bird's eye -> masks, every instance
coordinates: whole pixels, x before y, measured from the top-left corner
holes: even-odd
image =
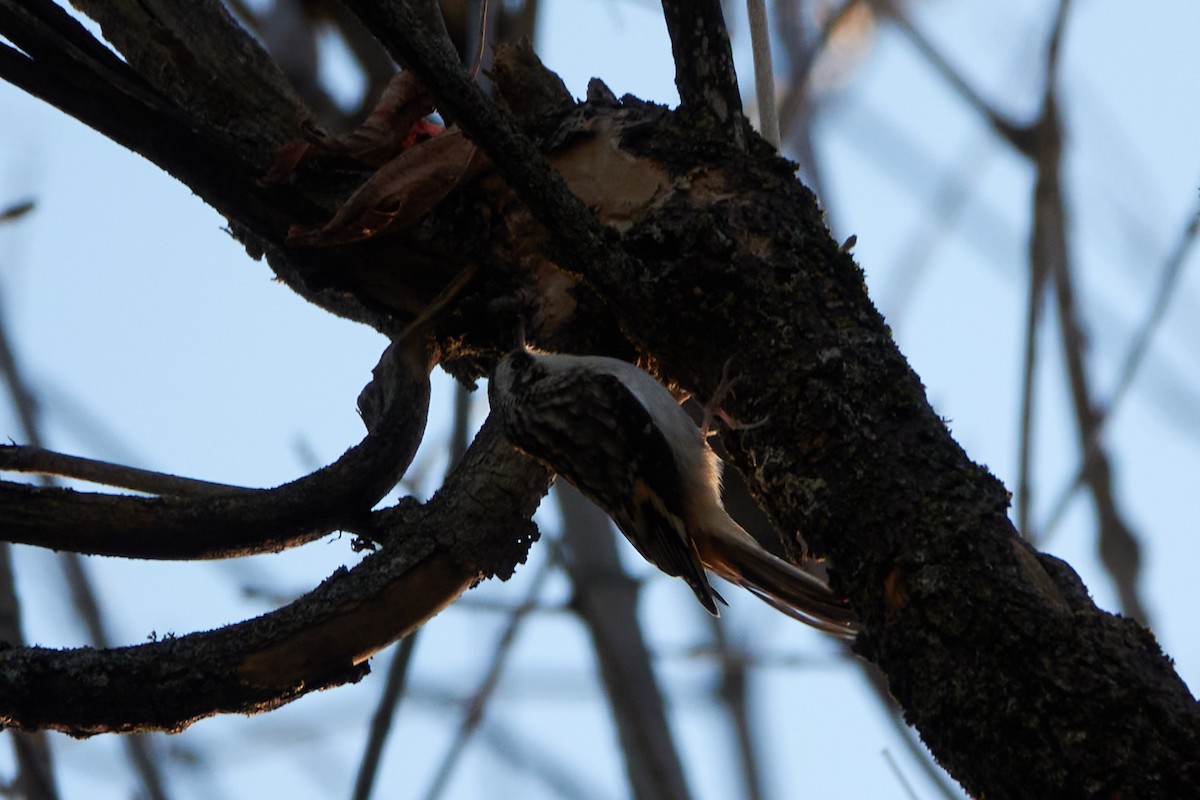
[[[518,373],[526,371],[533,363],[533,358],[530,354],[523,350],[516,350],[509,355],[509,359],[513,373]]]

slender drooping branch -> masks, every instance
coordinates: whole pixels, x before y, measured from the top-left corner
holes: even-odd
[[[59,794],[54,766],[55,761],[49,736],[39,731],[13,732],[9,738],[15,762],[15,774],[11,780],[12,790],[31,800],[58,800]],[[5,386],[23,436],[30,441],[41,442],[37,400],[20,365],[20,360],[8,332],[7,317],[0,312],[0,382]],[[7,543],[0,542],[0,639],[14,645],[24,645],[26,640],[21,598],[18,592],[12,547]]]
[[[359,403],[372,411],[369,434],[333,464],[272,490],[241,490],[198,497],[173,496],[142,497],[87,493],[0,481],[0,514],[6,520],[0,534],[7,541],[83,553],[159,559],[207,559],[276,551],[308,542],[339,528],[352,528],[363,521],[372,507],[399,481],[415,453],[423,435],[429,400],[428,362],[409,363],[396,347],[386,353],[376,370],[376,379]]]
[[[175,496],[208,496],[235,493],[241,491],[254,492],[249,488],[171,475],[104,461],[50,451],[36,446],[16,445],[0,445],[0,470],[50,475],[158,495]]]

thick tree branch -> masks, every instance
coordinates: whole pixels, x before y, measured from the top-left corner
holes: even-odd
[[[861,271],[829,236],[816,203],[782,161],[748,158],[696,158],[685,122],[661,109],[598,104],[563,125],[590,132],[554,154],[565,174],[585,174],[588,164],[620,163],[603,154],[609,145],[659,177],[647,206],[620,217],[629,273],[603,265],[584,270],[589,281],[621,315],[623,326],[685,385],[712,392],[725,357],[740,352],[739,369],[746,377],[726,410],[739,419],[770,418],[767,426],[726,436],[732,455],[781,529],[803,531],[816,553],[833,556],[833,580],[850,595],[871,628],[859,647],[889,674],[890,685],[935,753],[968,788],[1011,796],[1058,796],[1088,774],[1104,785],[1185,791],[1197,777],[1166,766],[1195,760],[1197,707],[1161,652],[1137,625],[1096,610],[1068,568],[1027,548],[1006,518],[1008,495],[994,478],[967,459],[925,400],[924,392],[866,297]],[[1097,748],[1085,752],[1071,749],[1061,731],[1084,731]],[[1049,665],[1076,673],[1079,680],[1065,687]],[[588,202],[605,219],[609,218],[604,197]],[[1047,653],[1043,669],[1030,664],[1029,653]],[[1005,686],[1004,693],[978,696],[983,686]],[[682,150],[693,154],[689,169],[676,159]]]
[[[257,152],[263,162],[270,157],[275,119],[303,120],[307,112],[292,91],[278,65],[231,15],[221,0],[191,0],[185,4],[167,0],[72,0],[73,4],[100,26],[105,38],[123,56],[138,75],[174,104]]]
[[[241,490],[198,497],[139,497],[89,493],[0,482],[0,514],[5,520],[0,536],[7,541],[83,553],[157,559],[199,559],[238,556],[258,552],[272,552],[302,544],[340,528],[353,528],[364,523],[370,510],[400,479],[415,453],[423,435],[429,400],[428,357],[391,348],[386,352],[360,402],[372,431],[337,461],[316,472],[272,490]]]
[[[16,50],[0,43],[0,77],[60,109],[172,174],[231,221],[231,227],[253,253],[269,252],[278,275],[301,296],[334,313],[388,332],[401,327],[345,292],[335,291],[305,279],[331,258],[324,252],[305,252],[302,258],[283,258],[279,252],[293,223],[314,227],[330,217],[349,189],[342,183],[261,183],[278,146],[296,137],[307,114],[271,76],[256,81],[238,76],[247,63],[267,63],[245,31],[220,23],[219,43],[195,56],[189,49],[202,37],[190,26],[178,31],[164,26],[164,18],[140,19],[140,4],[122,4],[121,10],[135,21],[133,27],[155,30],[150,40],[170,58],[161,64],[136,52],[140,37],[122,38],[118,19],[114,36],[129,46],[129,58],[168,88],[177,86],[181,95],[201,105],[195,108],[180,105],[101,44],[51,0],[0,0],[0,33],[22,49]],[[206,3],[203,10],[166,3],[186,20],[190,11],[205,21],[225,13]],[[224,74],[237,102],[213,92],[215,74]],[[338,266],[351,266],[370,254],[338,252]]]
[[[764,427],[725,435],[729,451],[782,531],[801,530],[816,553],[832,556],[832,578],[869,625],[858,651],[884,668],[895,695],[934,753],[969,790],[1002,797],[1066,796],[1075,792],[1082,778],[1135,795],[1183,796],[1194,790],[1200,774],[1177,765],[1198,763],[1198,708],[1145,629],[1097,610],[1068,568],[1029,549],[1006,519],[1008,495],[996,479],[968,460],[926,401],[925,394],[866,295],[861,272],[829,236],[814,200],[780,162],[730,159],[694,169],[715,187],[711,196],[692,186],[629,227],[622,240],[636,263],[655,261],[654,274],[588,273],[592,283],[668,370],[703,391],[715,386],[724,354],[737,351],[744,380],[728,411],[740,419],[770,418]],[[663,118],[656,134],[671,142],[677,120]],[[663,153],[645,138],[626,152]],[[1074,748],[1080,730],[1093,747]],[[1076,676],[1064,683],[1060,670]]]
[[[423,623],[481,578],[499,571],[510,571],[533,538],[529,517],[549,482],[545,470],[514,450],[494,428],[486,425],[447,484],[424,507],[409,503],[372,515],[375,536],[390,542],[384,550],[369,556],[353,569],[340,571],[294,603],[264,616],[216,630],[124,648],[63,650],[11,647],[0,656],[0,724],[23,730],[51,728],[80,736],[112,731],[181,730],[198,719],[218,713],[253,713],[277,707],[311,691],[358,680],[367,672],[366,658]]]
[[[663,0],[662,4],[676,67],[675,81],[681,100],[681,111],[694,114],[713,123],[732,147],[743,151],[746,146],[746,128],[731,48],[720,0]]]
[[[261,234],[281,241],[293,220],[319,220],[327,212],[295,192],[277,186],[263,187],[257,181],[266,171],[274,143],[285,137],[254,141],[255,155],[251,156],[229,136],[197,118],[149,84],[50,0],[0,0],[0,32],[25,53],[0,45],[0,76],[91,126],[108,137],[153,161],[181,180],[221,212]],[[258,131],[273,117],[261,113]]]
[[[1069,568],[1023,544],[1007,518],[1007,493],[989,473],[971,462],[950,437],[869,300],[860,270],[829,236],[819,209],[785,162],[738,152],[684,115],[610,97],[564,116],[554,162],[594,194],[581,204],[515,125],[487,102],[450,56],[411,19],[411,9],[372,0],[351,3],[393,52],[419,71],[552,237],[551,257],[586,278],[629,334],[673,377],[702,394],[715,388],[726,356],[737,354],[744,379],[726,411],[743,420],[770,416],[767,426],[726,435],[729,451],[782,531],[803,531],[814,551],[832,556],[832,577],[870,627],[858,649],[887,672],[890,688],[937,757],[971,791],[998,798],[1080,796],[1195,796],[1200,793],[1200,714],[1192,697],[1144,628],[1096,609]],[[306,689],[357,676],[356,658],[403,627],[371,621],[423,619],[429,607],[357,616],[362,597],[380,596],[368,587],[323,624],[280,628],[283,644],[215,663],[203,711],[172,705],[172,720],[221,708],[265,708],[294,696],[300,674]],[[513,526],[496,526],[486,513],[413,575],[413,602],[444,602],[477,574],[512,570],[526,542],[512,543]],[[101,666],[94,654],[14,650],[0,661],[0,703],[24,703],[12,717],[36,725],[48,706],[69,717],[61,697],[78,700],[78,675],[66,667]],[[146,686],[169,678],[140,661],[127,674],[102,662],[133,709]],[[537,486],[532,478],[520,487],[461,499],[527,515]],[[498,326],[492,318],[476,324],[464,314],[453,337],[486,351]],[[481,215],[465,200],[438,213],[468,221],[452,230],[475,232]],[[619,203],[586,180],[588,174],[624,179]],[[527,241],[530,226],[513,225],[513,237]],[[613,226],[604,231],[588,207]],[[2,51],[4,66],[21,53]],[[501,238],[501,225],[482,234]],[[382,523],[403,514],[372,516]]]

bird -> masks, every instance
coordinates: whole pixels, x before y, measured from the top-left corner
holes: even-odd
[[[539,352],[522,343],[498,361],[488,385],[489,403],[506,437],[515,447],[547,465],[604,510],[645,559],[670,576],[683,578],[707,612],[719,617],[718,603],[727,604],[709,582],[707,571],[745,588],[779,610],[822,631],[851,640],[862,628],[849,603],[817,578],[766,550],[728,514],[721,499],[722,463],[705,436],[662,383],[634,364],[610,357]]]

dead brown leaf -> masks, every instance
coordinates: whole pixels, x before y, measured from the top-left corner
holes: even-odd
[[[409,226],[433,208],[452,191],[473,178],[490,163],[484,154],[455,127],[438,136],[406,149],[371,176],[342,206],[328,223],[318,229],[306,229],[296,226],[289,234],[289,243],[315,246],[326,246],[359,241]]]
[[[262,181],[268,184],[278,182],[293,173],[302,164],[313,159],[323,159],[377,169],[423,137],[435,136],[443,132],[443,127],[423,119],[436,108],[434,97],[414,73],[406,71],[396,74],[389,82],[377,103],[362,125],[348,134],[334,137],[315,129],[306,130],[304,138],[286,143],[277,150],[272,165]]]

